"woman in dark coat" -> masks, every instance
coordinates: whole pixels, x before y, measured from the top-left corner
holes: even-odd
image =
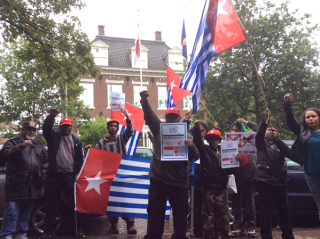
[[[314,198],[318,208],[319,214],[319,220],[320,218],[320,109],[316,108],[310,108],[304,111],[301,117],[300,122],[295,118],[291,104],[292,98],[292,94],[286,94],[284,97],[284,109],[286,117],[288,127],[297,137],[297,138],[292,147],[292,152],[295,157],[291,159],[299,164],[305,166],[305,175],[306,181]]]

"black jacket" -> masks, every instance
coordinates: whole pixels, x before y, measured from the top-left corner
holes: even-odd
[[[56,157],[60,146],[62,135],[60,132],[56,132],[53,128],[55,117],[51,115],[48,115],[44,122],[43,127],[43,134],[47,142],[48,147],[49,167],[49,175],[52,173],[56,172]],[[74,144],[75,155],[74,158],[74,167],[73,172],[75,175],[79,174],[81,168],[83,164],[83,152],[82,143],[76,136],[72,135],[73,140]]]
[[[314,132],[310,129],[300,124],[296,118],[295,118],[291,103],[291,102],[288,103],[283,105],[283,107],[286,117],[287,124],[289,128],[297,137],[294,143],[291,148],[292,154],[292,158],[290,159],[302,165],[305,165],[306,161],[305,143],[309,138],[313,136]]]
[[[200,153],[200,182],[203,187],[207,188],[211,188],[223,190],[227,190],[227,186],[229,178],[228,175],[234,173],[234,170],[228,169],[222,169],[221,166],[221,157],[219,153],[220,152],[216,152],[211,148],[207,145],[205,145],[202,139],[201,134],[200,128],[194,128],[194,143],[198,149]],[[204,170],[205,170],[204,166],[209,164],[208,163],[212,164],[215,168],[216,169],[213,173],[215,178],[216,178],[215,182],[209,180],[205,178]],[[207,161],[211,161],[212,162],[207,162]]]
[[[258,129],[256,136],[257,158],[257,167],[256,180],[268,183],[268,184],[281,186],[282,185],[286,185],[286,180],[287,170],[285,162],[285,157],[291,158],[291,154],[290,149],[282,140],[276,141],[272,141],[266,138],[265,139],[265,134],[267,127],[267,125],[263,119]]]
[[[32,198],[37,199],[40,197],[41,191],[43,185],[43,181],[39,173],[42,168],[42,165],[47,162],[47,151],[44,147],[40,142],[36,140],[32,140],[33,145],[25,148],[24,149],[22,145],[25,140],[24,136],[21,133],[20,136],[9,140],[5,143],[0,153],[2,157],[6,160],[6,170],[5,193],[5,200],[8,201],[14,200],[27,199]]]

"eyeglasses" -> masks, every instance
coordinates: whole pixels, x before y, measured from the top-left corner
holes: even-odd
[[[37,129],[35,128],[29,127],[25,127],[25,130],[30,131],[37,131]]]
[[[279,132],[275,129],[270,128],[268,129],[267,130],[267,131],[274,132]]]

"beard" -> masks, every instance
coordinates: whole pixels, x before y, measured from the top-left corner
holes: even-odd
[[[27,133],[26,138],[26,139],[30,140],[34,140],[36,138],[35,134],[34,136],[29,136]]]

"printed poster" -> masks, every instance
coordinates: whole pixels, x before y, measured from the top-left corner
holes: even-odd
[[[222,168],[235,168],[240,166],[239,160],[235,158],[238,153],[238,147],[239,141],[223,141],[225,142],[221,142],[221,164]]]
[[[114,111],[119,111],[122,109],[120,108],[125,108],[125,93],[121,93],[113,92],[111,94],[111,110]]]
[[[225,136],[226,141],[239,141],[238,150],[241,155],[255,155],[257,154],[257,150],[255,144],[255,138],[256,132],[236,132],[234,133],[226,133]]]
[[[161,123],[160,126],[161,148],[161,161],[187,161],[188,159],[188,151],[187,146],[184,142],[187,138],[187,124],[185,123]]]

